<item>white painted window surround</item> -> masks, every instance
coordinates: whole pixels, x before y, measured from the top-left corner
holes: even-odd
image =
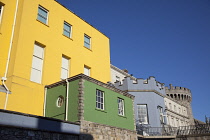
[[[97,89],[96,92],[96,108],[103,110],[104,110],[104,92],[102,91]]]
[[[120,98],[118,98],[118,114],[124,116],[124,100]]]
[[[142,124],[148,124],[148,118],[147,105],[145,104],[141,105],[137,105],[138,113],[139,122]]]

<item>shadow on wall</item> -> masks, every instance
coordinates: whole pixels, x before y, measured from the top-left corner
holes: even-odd
[[[41,130],[54,131],[61,132],[62,131],[61,128],[61,122],[57,121],[51,121],[44,119],[38,117],[38,129]]]
[[[93,136],[90,134],[81,133],[80,136],[80,140],[94,140]]]

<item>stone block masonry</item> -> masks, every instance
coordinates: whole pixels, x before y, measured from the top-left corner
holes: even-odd
[[[137,140],[137,136],[136,131],[120,128],[112,126],[101,124],[96,123],[87,121],[81,121],[81,126],[80,130],[82,134],[83,133],[80,137],[80,140],[114,140]],[[91,134],[92,136],[92,137],[89,135],[87,134]],[[85,135],[86,134],[88,135]]]

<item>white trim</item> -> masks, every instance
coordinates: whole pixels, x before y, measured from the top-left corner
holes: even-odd
[[[0,17],[0,24],[1,24],[3,13],[4,9],[4,5],[1,5],[1,2],[0,5],[1,9],[0,12],[1,10]]]
[[[6,110],[7,105],[8,101],[8,98],[9,90],[6,85],[5,82],[7,78],[6,78],[7,76],[9,63],[11,54],[12,45],[13,43],[14,33],[16,22],[17,13],[18,9],[19,0],[17,0],[16,3],[16,7],[14,17],[14,21],[12,27],[12,33],[11,35],[9,48],[7,60],[6,66],[5,73],[4,77],[2,77],[2,83],[6,89],[7,91],[7,93],[5,101],[4,109]]]

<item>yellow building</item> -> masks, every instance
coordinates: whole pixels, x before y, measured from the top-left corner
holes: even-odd
[[[73,13],[54,0],[0,0],[0,75],[2,82],[0,85],[0,108],[10,110],[39,115],[43,115],[44,91],[44,86],[52,83],[80,73],[84,73],[100,81],[105,82],[110,81],[110,63],[109,38],[100,32],[89,24]]]

